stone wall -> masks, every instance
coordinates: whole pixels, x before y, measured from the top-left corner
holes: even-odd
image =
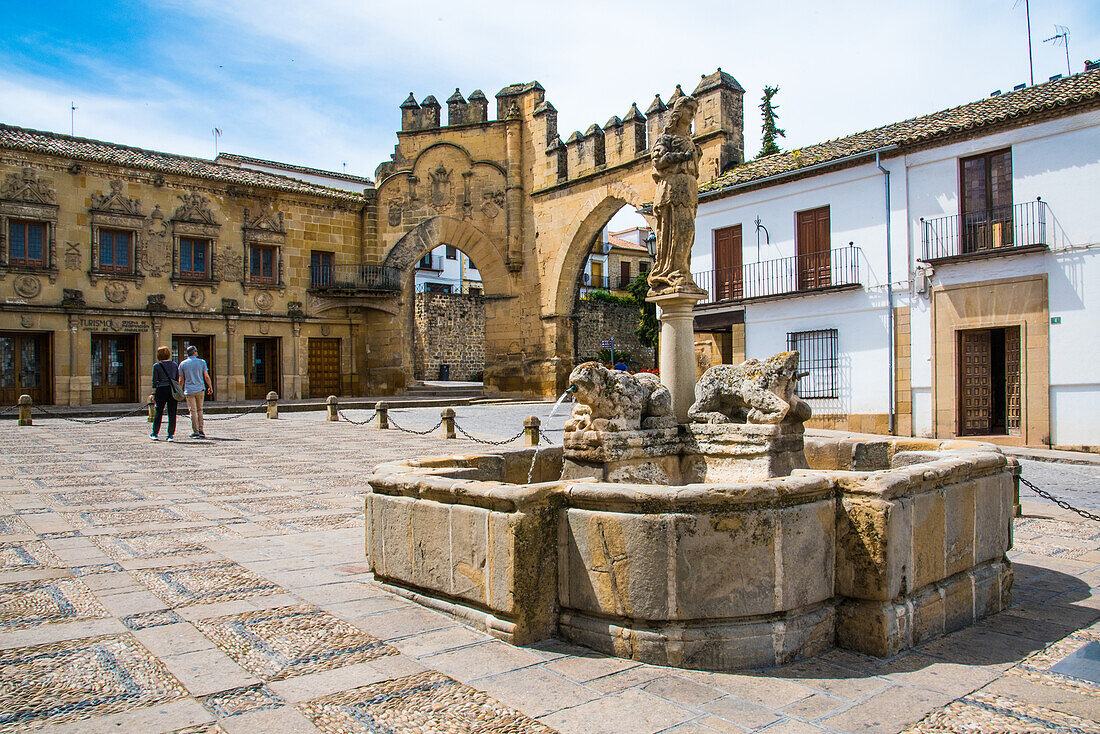
[[[438,380],[440,364],[450,365],[450,380],[481,380],[485,367],[485,308],[484,297],[479,295],[432,293],[416,293],[414,307],[415,333],[415,379]]]
[[[614,337],[616,352],[623,351],[633,356],[637,363],[631,365],[634,369],[651,368],[655,366],[653,349],[643,345],[635,334],[640,315],[637,308],[630,306],[583,300],[576,303],[574,311],[574,338],[575,358],[578,363],[592,358],[600,352],[602,340]]]

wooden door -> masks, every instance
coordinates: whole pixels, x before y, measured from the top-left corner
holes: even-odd
[[[91,344],[92,350],[92,403],[124,403],[137,401],[136,348],[136,337],[132,335],[93,335]]]
[[[172,339],[172,359],[178,363],[185,360],[187,347],[193,345],[197,347],[199,357],[206,361],[212,384],[214,384],[215,369],[214,362],[214,345],[212,336],[204,335],[174,335]]]
[[[1012,163],[1010,150],[1002,150],[960,159],[961,212],[960,223],[963,254],[984,251],[1012,245],[1014,232],[1012,200]]]
[[[1021,349],[1020,326],[1006,328],[1004,341],[1005,349],[1005,371],[1006,411],[1005,422],[1007,433],[1011,435],[1020,435],[1022,414],[1021,407]]]
[[[831,286],[830,234],[830,217],[829,206],[797,213],[796,245],[797,253],[797,290],[805,290]]]
[[[714,297],[716,301],[732,300],[742,298],[742,226],[738,225],[714,230],[714,242],[715,290]]]
[[[993,416],[991,335],[989,329],[958,331],[958,383],[958,431],[959,435],[988,435],[992,429]]]
[[[28,394],[35,405],[52,404],[52,362],[49,346],[49,335],[14,332],[0,333],[0,406],[6,407],[16,404],[20,395]]]
[[[308,366],[309,392],[312,397],[326,397],[330,395],[340,395],[340,339],[332,338],[309,338],[308,343]]]
[[[246,400],[263,400],[269,391],[278,392],[280,362],[279,357],[278,338],[245,338],[245,374]]]
[[[629,286],[631,279],[631,262],[625,259],[620,262],[620,288],[625,289]]]

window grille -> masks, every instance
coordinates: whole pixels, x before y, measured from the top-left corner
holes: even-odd
[[[803,398],[838,398],[839,368],[838,329],[824,329],[809,331],[787,333],[787,347],[789,351],[798,351],[800,355],[799,364],[800,371],[809,373],[799,381],[796,394]]]

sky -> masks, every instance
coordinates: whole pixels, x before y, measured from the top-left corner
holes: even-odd
[[[759,99],[764,84],[778,85],[778,124],[787,131],[780,147],[791,149],[972,101],[1029,80],[1025,0],[884,0],[617,2],[559,0],[551,4],[516,1],[268,0],[132,0],[35,3],[8,1],[0,34],[0,122],[82,136],[181,154],[213,158],[212,127],[220,128],[219,150],[366,176],[391,155],[400,123],[399,106],[411,90],[419,101],[431,93],[443,104],[457,86],[466,96],[478,87],[490,97],[509,83],[539,80],[558,112],[561,137],[626,113],[633,101],[644,111],[658,92],[666,100],[678,82],[690,93],[701,76],[721,67],[745,87],[746,155],[760,151]],[[1065,48],[1044,42],[1056,24],[1069,27],[1072,72],[1082,71],[1084,60],[1100,58],[1100,3],[1096,0],[1030,0],[1035,81],[1066,71]]]

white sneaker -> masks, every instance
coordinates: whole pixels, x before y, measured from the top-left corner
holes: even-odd
[[[150,434],[150,439],[154,441],[158,441],[159,439],[160,438],[156,435],[158,434]]]

